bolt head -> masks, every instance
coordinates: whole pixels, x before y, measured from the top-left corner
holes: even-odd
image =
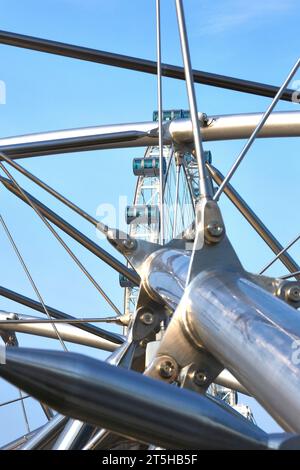
[[[170,361],[167,360],[162,362],[159,367],[159,372],[162,378],[166,378],[167,379],[171,378],[173,374],[175,369],[175,365]]]
[[[194,375],[194,383],[199,386],[202,386],[206,384],[208,379],[208,378],[205,372],[203,371],[196,371]]]
[[[149,325],[153,324],[154,318],[153,314],[150,312],[146,312],[141,315],[140,319],[145,325]]]
[[[122,242],[123,246],[126,250],[133,250],[135,247],[135,240],[133,240],[128,238],[126,239]]]
[[[300,286],[298,286],[294,285],[294,286],[289,287],[286,292],[287,299],[293,302],[299,302],[300,300]]]
[[[207,227],[207,230],[211,236],[216,237],[220,237],[223,235],[224,231],[224,226],[218,222],[210,222]]]

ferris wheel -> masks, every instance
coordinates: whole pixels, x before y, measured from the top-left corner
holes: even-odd
[[[16,428],[16,440],[5,445],[2,449],[84,449],[236,449],[299,448],[300,368],[293,355],[300,343],[300,323],[297,310],[300,306],[300,267],[287,251],[300,237],[283,247],[229,182],[257,137],[291,137],[300,135],[300,111],[271,113],[279,100],[294,101],[296,92],[287,88],[300,64],[299,59],[280,88],[258,83],[192,70],[182,0],[176,0],[176,5],[184,68],[162,64],[160,46],[160,4],[157,0],[157,63],[32,37],[0,31],[0,43],[155,74],[158,78],[158,108],[149,122],[74,129],[0,139],[0,180],[3,186],[31,208],[116,314],[110,318],[76,318],[46,304],[5,220],[0,214],[1,225],[36,295],[36,300],[0,286],[0,295],[47,317],[4,311],[0,311],[0,336],[3,345],[0,350],[0,376],[13,386],[13,397],[0,404],[0,413],[6,407],[16,407],[24,423]],[[31,157],[88,150],[133,147],[141,151],[132,159],[132,171],[136,179],[132,202],[125,210],[126,233],[95,218],[23,167],[17,160]],[[218,202],[224,192],[274,253],[274,259],[258,274],[249,273],[242,265],[228,237]],[[266,112],[240,115],[210,116],[198,112],[194,88],[194,82],[270,97],[272,101]],[[124,261],[112,255],[26,191],[11,172],[11,167],[71,209],[102,233]],[[119,273],[119,286],[124,290],[124,307],[121,311],[64,240],[57,227]],[[249,139],[226,177],[214,166],[208,141],[242,139]],[[190,109],[162,110],[161,75],[186,80]],[[275,437],[269,435],[257,426],[250,407],[238,403],[238,393],[254,397],[286,432]],[[109,352],[105,360],[68,351],[67,342]],[[30,430],[27,404],[33,400],[43,413],[43,423],[38,429]],[[291,273],[275,279],[264,272],[278,259]],[[35,349],[35,338],[51,338],[57,340],[58,349]],[[24,334],[32,336],[32,348],[24,348],[20,339]],[[284,373],[284,384],[278,377]]]

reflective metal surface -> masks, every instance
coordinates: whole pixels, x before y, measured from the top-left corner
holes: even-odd
[[[97,63],[153,74],[157,73],[156,62],[149,60],[117,54],[109,52],[74,45],[5,31],[0,31],[0,43],[34,50]],[[193,70],[194,80],[195,82],[228,89],[264,96],[274,97],[279,88],[271,85],[206,72],[197,70]],[[184,80],[184,72],[182,67],[166,64],[162,64],[162,75],[168,77]],[[286,90],[281,99],[288,101],[292,100],[293,90]]]
[[[51,406],[61,412],[83,421],[109,429],[119,434],[125,435],[147,443],[151,442],[164,447],[188,449],[228,449],[248,448],[253,449],[266,448],[268,437],[264,432],[245,419],[238,418],[222,409],[203,396],[162,383],[134,372],[115,367],[82,355],[21,348],[7,348],[6,364],[0,366],[0,375]]]
[[[5,153],[12,158],[21,158],[89,150],[129,147],[151,146],[158,145],[157,125],[153,122],[145,122],[143,123],[135,123],[99,126],[48,132],[11,137],[1,138],[0,143],[1,151]],[[202,125],[201,134],[204,141],[227,140],[248,138],[254,130],[262,116],[261,112],[250,114],[228,115],[215,115],[207,117],[207,124]],[[293,137],[300,135],[300,111],[272,113],[258,137]],[[164,122],[164,134],[165,144],[170,144],[173,139],[177,143],[191,143],[193,140],[192,125],[189,119],[177,119],[168,124]],[[119,139],[112,137],[118,133]],[[132,135],[140,136],[132,139]],[[200,122],[203,115],[199,115]]]
[[[56,327],[61,337],[65,341],[70,341],[70,342],[84,345],[109,351],[115,351],[120,345],[109,341],[86,331],[84,331],[68,324],[56,323]],[[51,323],[46,324],[40,323],[29,323],[9,324],[1,323],[0,329],[6,331],[13,331],[57,339],[56,333],[51,324]],[[39,318],[27,315],[17,314],[0,311],[0,320],[18,319],[21,320],[36,320]]]
[[[63,428],[66,423],[69,419],[66,417],[58,414],[35,433],[34,436],[29,439],[25,444],[20,447],[20,450],[34,450],[42,448],[46,446],[54,439]]]
[[[300,397],[299,393],[300,381],[300,362],[297,355],[297,346],[300,342],[300,318],[298,312],[253,283],[245,276],[236,272],[220,271],[202,273],[191,282],[182,298],[181,305],[186,305],[185,314],[183,318],[184,326],[195,340],[202,343],[214,356],[218,358],[241,383],[263,406],[286,431],[300,432]]]

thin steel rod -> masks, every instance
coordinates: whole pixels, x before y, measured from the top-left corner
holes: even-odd
[[[155,75],[157,72],[157,65],[155,61],[147,60],[103,51],[34,37],[5,31],[0,31],[0,43],[9,45],[72,58],[138,71]],[[217,74],[205,72],[197,70],[193,70],[194,78],[195,82],[217,87],[268,97],[274,97],[278,91],[278,87],[270,85]],[[184,71],[182,67],[166,64],[162,64],[162,76],[184,80]],[[292,101],[293,94],[294,90],[286,90],[281,99],[287,101]]]
[[[62,429],[65,425],[68,420],[68,417],[57,414],[41,428],[40,427],[37,431],[20,449],[23,450],[34,450],[41,449],[49,444],[57,435]]]
[[[294,245],[300,238],[300,234],[298,234],[296,238],[295,238],[284,248],[263,268],[260,272],[259,274],[263,274],[270,266],[274,264],[274,263],[277,259]]]
[[[198,116],[197,105],[190,55],[187,33],[186,29],[185,18],[182,0],[175,0],[180,38],[182,54],[184,65],[185,76],[191,117],[194,138],[194,142],[199,174],[200,197],[207,198],[212,198],[210,192],[205,175],[205,157],[199,123]]]
[[[123,274],[136,285],[139,285],[140,278],[136,272],[126,266],[95,243],[55,213],[26,191],[23,188],[23,191],[32,202],[37,206],[39,210],[45,217],[62,230],[94,254],[103,261],[110,265],[114,269],[118,272]],[[9,180],[0,176],[0,180],[8,190],[12,192],[26,203],[29,204],[27,200]]]
[[[175,195],[174,214],[173,233],[172,235],[174,239],[176,235],[177,217],[178,212],[179,206],[178,208],[179,193],[179,189],[180,175],[181,165],[177,165],[176,168],[176,182]]]
[[[17,170],[46,191],[68,207],[81,216],[89,222],[96,227],[102,232],[106,233],[108,228],[108,227],[101,223],[96,219],[75,204],[57,191],[51,187],[46,183],[33,174],[15,161],[11,159],[11,165]]]
[[[93,325],[86,323],[77,323],[75,328],[77,328],[90,333],[98,337],[103,338],[115,344],[120,345],[124,343],[124,339],[121,335],[108,331],[102,329]],[[4,286],[0,286],[0,295],[11,300],[34,310],[44,313],[44,310],[42,304],[30,298],[25,296],[3,287]],[[77,320],[72,316],[67,314],[47,305],[47,309],[51,316],[56,319]]]
[[[157,56],[157,90],[158,112],[158,127],[159,149],[159,199],[160,221],[160,241],[163,245],[165,240],[164,233],[165,228],[164,225],[165,221],[164,214],[164,186],[163,163],[163,126],[162,103],[162,87],[161,64],[161,27],[160,4],[160,0],[156,0],[156,34]]]
[[[283,251],[283,247],[279,242],[264,224],[229,182],[224,189],[224,192],[229,199],[235,206],[269,247],[276,255]],[[291,273],[300,274],[298,265],[288,253],[282,253],[279,257],[280,260]],[[213,180],[219,185],[224,181],[224,175],[212,165],[206,162],[206,166]]]
[[[33,398],[29,395],[25,395],[25,396],[20,397],[6,402],[0,403],[0,407],[2,407],[12,404],[16,402],[18,402],[22,400],[24,400],[28,398]]]
[[[22,333],[27,334],[56,339],[56,336],[48,320],[45,322],[39,318],[26,315],[0,311],[0,330],[8,332]],[[108,351],[114,351],[121,345],[114,342],[108,341],[101,336],[97,336],[88,332],[82,330],[76,327],[77,324],[73,325],[64,322],[66,321],[53,320],[57,328],[62,339],[68,342],[87,346]],[[11,320],[14,323],[10,323]]]
[[[25,406],[23,399],[22,401],[23,395],[21,389],[19,389],[20,398],[21,398],[20,402],[21,402],[22,411],[24,419],[27,432],[28,433],[32,432],[31,431],[30,428],[27,414]]]
[[[60,323],[66,324],[89,323],[105,322],[110,323],[117,323],[117,317],[110,317],[106,318],[89,318],[75,319],[71,320],[65,319],[47,320],[35,318],[36,319],[24,319],[0,320],[0,324],[6,324],[4,325],[15,324],[42,324],[55,323],[53,324]]]
[[[290,274],[284,275],[279,278],[283,279],[288,279],[292,277],[295,277],[300,275],[300,270],[295,272],[294,272]]]
[[[24,434],[20,437],[9,443],[0,448],[1,452],[3,450],[17,450],[23,445],[31,439],[43,426],[42,426],[39,428],[34,430],[28,434]]]
[[[214,196],[214,200],[218,200],[224,189],[232,177],[244,158],[267,120],[280,98],[288,84],[293,77],[297,71],[300,64],[300,59],[298,59],[280,88],[269,106],[256,127],[249,139],[238,156],[235,162],[231,168]]]
[[[16,254],[23,269],[30,283],[46,314],[49,320],[51,321],[53,329],[62,346],[65,351],[67,351],[67,348],[56,327],[53,323],[51,317],[45,304],[42,296],[35,282],[32,277],[28,268],[8,228],[2,216],[0,214],[0,221],[11,245]],[[0,163],[0,167],[4,167],[1,162]]]
[[[48,221],[42,214],[34,203],[26,194],[9,171],[8,171],[1,161],[0,166],[7,176],[11,179],[13,183],[19,191],[27,201],[28,203],[50,231],[65,250],[70,256],[80,269],[94,286],[106,301],[118,315],[121,315],[121,312],[106,294],[100,286],[83,265],[77,257],[52,226]],[[11,159],[1,152],[0,153],[1,157],[7,162],[10,162]]]

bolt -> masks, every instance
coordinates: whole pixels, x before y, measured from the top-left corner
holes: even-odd
[[[300,300],[300,287],[295,285],[290,287],[286,290],[286,295],[287,299],[293,302],[299,302]]]
[[[199,386],[201,386],[205,385],[208,379],[208,378],[205,372],[203,371],[195,371],[193,379],[195,384]]]
[[[162,377],[167,379],[171,378],[173,374],[175,369],[175,365],[169,360],[166,360],[161,363],[159,367],[159,372],[161,376]]]
[[[212,222],[210,222],[207,227],[207,230],[211,236],[216,237],[221,237],[224,231],[224,227],[220,222],[214,221]]]
[[[145,348],[146,348],[148,343],[149,343],[149,339],[146,338],[142,339],[139,343],[140,347]]]
[[[145,325],[149,325],[153,324],[154,319],[153,314],[149,312],[146,312],[141,315],[140,319]]]
[[[126,238],[122,243],[123,247],[127,250],[131,250],[130,251],[134,249],[136,245],[136,244],[135,240],[128,238]]]

